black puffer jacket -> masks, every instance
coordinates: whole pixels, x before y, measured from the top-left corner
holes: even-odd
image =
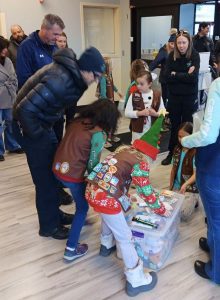
[[[87,88],[86,84],[82,77],[76,61],[76,57],[72,49],[65,48],[67,49],[61,49],[54,53],[53,57],[54,62],[42,68],[29,78],[19,92],[13,110],[13,115],[15,120],[19,121],[25,134],[32,138],[38,138],[43,134],[45,129],[47,130],[51,128],[56,121],[61,117],[63,110],[77,102]]]

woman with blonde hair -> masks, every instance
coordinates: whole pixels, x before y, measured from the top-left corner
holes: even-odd
[[[189,33],[183,30],[180,30],[176,37],[174,45],[174,51],[170,53],[167,60],[165,74],[169,92],[169,99],[168,106],[169,116],[171,123],[171,135],[169,143],[169,155],[162,162],[163,165],[168,165],[171,163],[173,151],[178,141],[177,134],[180,124],[184,122],[193,122],[192,115],[197,110],[198,102],[197,98],[198,94],[198,76],[200,64],[200,59],[199,54],[192,46],[192,41]]]

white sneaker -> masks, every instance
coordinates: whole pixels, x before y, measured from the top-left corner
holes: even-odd
[[[118,142],[121,140],[119,137],[115,136],[113,136],[110,141],[117,143]]]
[[[104,146],[106,148],[108,148],[112,147],[112,144],[109,142],[107,140]]]

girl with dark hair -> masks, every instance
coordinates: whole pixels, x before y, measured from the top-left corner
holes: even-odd
[[[173,155],[173,166],[171,171],[170,180],[170,190],[178,191],[183,194],[185,194],[185,200],[182,206],[181,215],[181,220],[187,221],[192,215],[195,209],[198,205],[199,196],[197,188],[195,183],[196,181],[195,156],[196,151],[195,148],[189,149],[182,146],[180,142],[183,137],[191,135],[193,130],[193,124],[190,122],[185,122],[180,125],[178,132],[178,145],[175,147]]]
[[[85,191],[86,185],[84,176],[86,171],[90,172],[98,162],[107,137],[109,133],[114,133],[117,128],[117,124],[120,114],[113,102],[107,99],[104,100],[98,100],[91,104],[84,110],[79,115],[68,127],[63,139],[59,145],[55,155],[53,166],[53,171],[57,178],[65,187],[69,188],[76,204],[76,210],[66,247],[64,255],[64,259],[67,261],[71,261],[86,254],[88,250],[88,244],[78,244],[79,236],[87,214],[88,206],[85,196]]]
[[[198,76],[200,64],[200,60],[199,53],[193,49],[191,37],[188,32],[181,30],[177,35],[174,44],[174,51],[170,53],[167,60],[165,74],[169,92],[169,99],[168,106],[169,116],[171,123],[171,135],[169,143],[169,153],[166,159],[162,161],[163,166],[171,163],[173,151],[177,143],[177,135],[179,126],[183,122],[192,122],[192,115],[197,110],[198,102]]]

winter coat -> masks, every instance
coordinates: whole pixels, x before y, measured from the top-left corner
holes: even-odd
[[[44,66],[51,63],[53,60],[53,54],[57,49],[57,45],[52,45],[44,44],[39,37],[39,30],[32,33],[21,43],[17,53],[16,70],[17,75],[18,79],[19,90],[30,76],[31,76],[37,71]]]
[[[14,102],[16,98],[17,84],[17,79],[13,65],[10,59],[6,57],[5,60],[4,65],[0,64],[0,109],[7,109],[12,108]]]
[[[166,65],[166,71],[165,73],[170,95],[178,96],[187,96],[187,98],[195,100],[197,98],[198,90],[198,77],[200,65],[200,57],[197,51],[196,52],[193,48],[192,53],[190,58],[186,58],[186,56],[182,55],[174,61],[174,52],[171,52],[168,57]],[[188,74],[189,69],[193,65],[195,69],[192,74]],[[174,75],[170,75],[173,71],[177,73]]]
[[[166,43],[164,46],[160,48],[159,52],[154,60],[154,61],[151,62],[149,66],[150,71],[152,71],[160,65],[161,67],[159,78],[159,82],[163,84],[166,83],[165,69],[166,61],[168,57],[168,53],[166,49]]]
[[[9,57],[11,60],[15,69],[16,69],[16,66],[17,52],[20,45],[20,43],[18,43],[11,35],[10,39],[9,48],[8,46]],[[26,37],[28,36],[24,35],[24,39],[22,40],[26,39]]]
[[[75,55],[72,49],[67,48],[63,49],[59,49],[53,56],[54,62],[45,66],[28,79],[19,92],[17,98],[13,111],[14,118],[19,121],[25,134],[26,134],[31,138],[37,138],[43,135],[45,129],[51,129],[55,122],[60,119],[64,109],[75,104],[79,99],[87,88],[87,85],[82,77],[81,73],[77,64]]]

